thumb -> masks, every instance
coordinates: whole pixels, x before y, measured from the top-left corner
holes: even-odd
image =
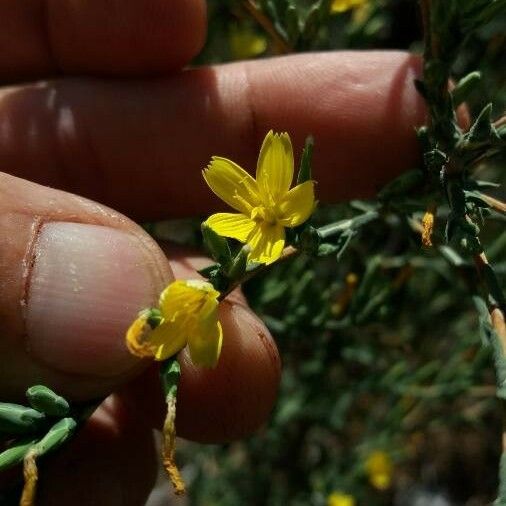
[[[0,372],[0,393],[2,400],[16,398],[30,384],[43,383],[57,387],[62,394],[77,399],[102,395],[137,372],[140,362],[129,354],[123,342],[124,331],[138,310],[156,303],[157,296],[172,275],[168,262],[156,243],[137,225],[114,211],[76,196],[41,186],[0,173],[0,353],[2,357]]]

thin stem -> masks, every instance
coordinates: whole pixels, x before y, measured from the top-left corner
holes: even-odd
[[[374,210],[375,211],[368,211],[365,213],[356,217],[340,221],[326,225],[317,229],[318,234],[321,239],[326,239],[332,236],[343,232],[354,226],[356,226],[360,223],[362,225],[379,217],[379,212]]]
[[[218,299],[219,301],[223,301],[231,292],[237,288],[243,283],[249,280],[260,273],[266,270],[270,266],[266,264],[261,264],[256,268],[250,271],[246,272],[244,276],[239,280],[230,285],[227,290],[223,291],[220,295]],[[301,252],[292,246],[287,246],[283,251],[279,259],[276,260],[276,263],[283,261],[295,256]]]

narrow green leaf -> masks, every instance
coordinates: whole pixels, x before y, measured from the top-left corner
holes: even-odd
[[[52,426],[45,436],[34,446],[34,450],[37,456],[43,455],[58,448],[72,436],[77,426],[76,421],[72,418],[68,417],[62,419]]]
[[[161,363],[160,372],[160,377],[162,385],[166,398],[171,398],[176,396],[177,392],[178,385],[180,378],[181,374],[181,370],[180,365],[176,357],[173,357],[166,360]]]
[[[0,471],[8,469],[16,465],[21,463],[26,454],[38,440],[31,438],[27,438],[16,442],[12,444],[9,448],[0,453]]]
[[[454,107],[458,107],[458,106],[466,101],[470,94],[476,87],[481,80],[481,73],[477,71],[468,74],[460,80],[456,86],[451,93]]]
[[[26,393],[27,398],[31,406],[36,410],[51,416],[66,416],[68,413],[70,408],[69,404],[66,400],[44,385],[36,385],[29,388]]]
[[[34,409],[22,405],[7,403],[0,403],[0,432],[11,434],[19,434],[35,432],[39,429],[46,419],[45,415]]]
[[[314,140],[312,136],[308,136],[306,139],[304,148],[302,154],[300,165],[297,178],[297,185],[301,184],[307,181],[311,180],[312,174],[312,159],[314,144]]]

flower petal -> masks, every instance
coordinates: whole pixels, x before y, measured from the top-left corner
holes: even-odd
[[[300,225],[308,219],[314,210],[315,206],[314,187],[313,181],[308,181],[296,186],[287,193],[279,206],[279,216],[278,221],[283,225],[287,227],[295,227]]]
[[[284,247],[285,239],[285,235],[283,226],[276,224],[272,224],[265,222],[259,222],[248,242],[252,249],[249,255],[249,260],[256,262],[269,264],[275,261],[280,257]]]
[[[218,319],[218,302],[216,299],[208,298],[198,315],[198,324],[190,336],[188,342],[190,352],[190,356],[194,364],[204,367],[215,367],[218,361],[221,352],[223,333],[221,325]]]
[[[233,208],[246,215],[249,215],[252,208],[258,206],[260,202],[257,184],[255,180],[244,170],[232,161],[225,158],[217,157],[212,157],[212,161],[203,172],[203,176],[207,184],[216,195]]]
[[[257,167],[256,178],[260,194],[265,205],[271,205],[278,202],[288,191],[292,182],[294,167],[293,151],[290,136],[286,133],[277,134],[270,130],[265,138],[260,151]]]
[[[159,302],[159,306],[163,316],[168,321],[173,320],[180,313],[186,314],[191,313],[202,304],[203,300],[207,294],[211,294],[211,296],[217,298],[219,294],[210,283],[200,280],[176,280],[169,285],[160,295]]]
[[[209,217],[205,222],[213,231],[222,236],[232,238],[245,243],[256,225],[256,222],[247,217],[242,214],[226,213],[216,213]]]
[[[155,359],[159,361],[164,360],[178,353],[181,349],[185,347],[187,343],[188,329],[184,318],[177,318],[173,321],[168,321],[163,323],[154,329],[150,335],[149,338],[150,345],[156,350],[154,355]]]

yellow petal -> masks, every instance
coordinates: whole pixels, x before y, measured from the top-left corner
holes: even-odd
[[[250,214],[251,209],[259,205],[260,201],[257,184],[255,180],[245,171],[235,163],[225,158],[217,157],[213,157],[211,162],[203,172],[203,176],[206,182],[213,192],[225,202],[233,208],[246,215]]]
[[[275,134],[271,129],[264,140],[260,152],[257,167],[256,177],[260,194],[265,205],[271,205],[278,202],[288,191],[292,182],[294,166],[293,153],[290,137],[287,133]]]
[[[276,224],[272,224],[265,222],[259,222],[248,242],[252,249],[249,256],[250,261],[269,264],[275,261],[280,257],[284,247],[285,239],[285,235],[283,226]]]
[[[212,368],[217,365],[221,351],[223,335],[222,327],[219,321],[216,321],[214,326],[209,329],[207,333],[203,334],[199,333],[192,335],[188,342],[191,360],[195,365]]]
[[[200,280],[176,280],[169,285],[161,294],[159,300],[159,306],[164,318],[169,321],[174,319],[177,314],[184,313],[189,314],[201,305],[207,293],[216,298],[219,294],[210,283]]]
[[[222,327],[218,320],[218,300],[212,297],[207,297],[204,304],[197,313],[198,319],[197,324],[189,338],[188,342],[191,358],[193,363],[204,367],[214,367],[217,363],[221,352],[222,340]]]
[[[290,227],[295,227],[300,225],[308,219],[314,210],[315,206],[314,189],[314,185],[313,181],[307,181],[291,189],[286,195],[279,206],[279,216],[278,220],[283,226]]]
[[[245,243],[256,225],[256,222],[241,214],[227,213],[218,213],[209,217],[205,222],[213,231],[222,236],[232,238]]]
[[[154,329],[151,334],[149,339],[151,346],[155,349],[154,358],[159,361],[164,360],[178,353],[178,352],[187,345],[188,329],[183,318],[177,318],[173,321],[168,321],[163,323]]]

